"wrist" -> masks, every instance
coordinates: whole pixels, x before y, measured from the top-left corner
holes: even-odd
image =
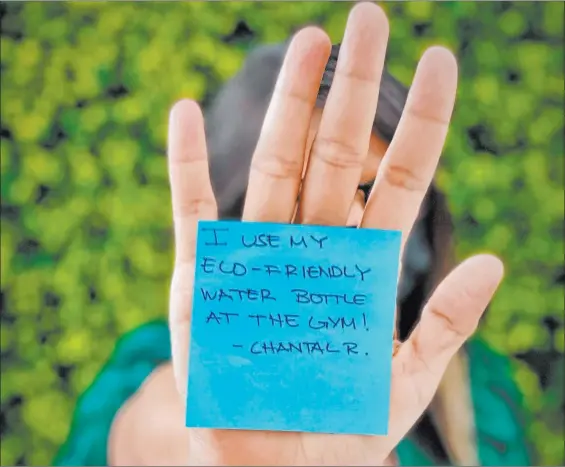
[[[110,432],[110,437],[108,445],[108,458],[110,465],[186,465],[188,456],[188,432],[184,426],[182,405],[175,386],[171,365],[167,364],[156,369],[146,380],[136,393],[125,403],[116,416]]]

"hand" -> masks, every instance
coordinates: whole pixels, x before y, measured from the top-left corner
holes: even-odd
[[[354,6],[348,19],[336,74],[311,153],[305,156],[306,138],[319,84],[330,49],[330,40],[322,30],[310,27],[297,33],[290,45],[274,92],[252,163],[243,220],[295,223],[345,225],[358,184],[372,129],[388,35],[388,22],[382,10],[374,4],[364,3]],[[425,307],[420,321],[408,340],[401,345],[393,359],[389,435],[380,437],[302,433],[191,429],[189,463],[204,465],[377,465],[382,463],[419,418],[429,403],[451,358],[476,328],[478,321],[502,278],[503,269],[499,260],[486,254],[466,260],[443,281]],[[448,129],[457,87],[457,67],[455,57],[445,48],[433,47],[425,52],[418,66],[405,110],[394,139],[380,163],[374,185],[359,227],[401,230],[405,241],[417,216],[421,203],[434,175]],[[169,140],[169,163],[176,245],[176,258],[170,297],[170,321],[175,379],[182,399],[186,394],[197,220],[215,220],[217,215],[216,204],[210,183],[203,120],[200,110],[193,101],[180,101],[171,112]]]

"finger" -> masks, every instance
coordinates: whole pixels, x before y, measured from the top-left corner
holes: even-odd
[[[503,274],[503,266],[498,258],[488,255],[478,255],[467,260],[460,265],[441,283],[424,308],[420,322],[406,342],[402,344],[393,360],[390,412],[390,421],[388,442],[396,444],[407,433],[429,404],[451,359],[476,328],[479,320],[501,281]]]
[[[197,223],[199,219],[215,219],[217,214],[215,200],[210,182],[203,119],[199,106],[195,102],[188,100],[184,100],[177,103],[171,110],[169,128],[169,145],[168,152],[169,174],[171,189],[174,227],[175,231],[175,253],[176,263],[192,262],[194,260]]]
[[[423,199],[433,178],[445,140],[455,100],[457,84],[457,63],[452,53],[443,47],[432,47],[426,51],[420,60],[398,129],[382,161],[367,205],[361,227],[402,230],[404,244],[416,219]]]
[[[350,227],[357,227],[361,220],[363,213],[364,206],[365,200],[365,193],[361,190],[357,190],[351,207],[349,213],[346,225]]]
[[[249,182],[243,216],[244,220],[272,222],[290,222],[295,210],[296,202],[302,177],[305,149],[311,118],[324,68],[330,53],[330,41],[324,31],[314,27],[309,27],[296,34],[290,45],[280,72],[264,122],[259,140],[252,161]]]
[[[349,16],[334,77],[308,163],[308,168],[303,185],[298,213],[298,221],[304,223],[330,225],[344,225],[359,183],[363,165],[367,156],[371,132],[376,110],[389,30],[387,17],[381,8],[371,3],[363,3],[355,6]]]
[[[175,265],[171,287],[169,316],[173,362],[179,390],[183,393],[186,389],[188,345],[192,304],[192,290],[197,224],[199,219],[214,220],[217,215],[216,205],[209,177],[203,118],[199,107],[194,101],[184,100],[176,103],[170,113],[168,144],[168,161],[171,190],[175,239]]]

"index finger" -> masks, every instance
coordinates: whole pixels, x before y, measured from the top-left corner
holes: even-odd
[[[271,222],[290,222],[295,211],[296,203],[302,177],[307,136],[319,85],[329,53],[330,45],[328,36],[320,28],[308,27],[298,32],[291,41],[275,86],[252,160],[243,216],[244,220]]]

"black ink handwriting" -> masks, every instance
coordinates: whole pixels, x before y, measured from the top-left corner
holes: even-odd
[[[296,303],[305,304],[310,304],[339,305],[341,304],[363,306],[366,302],[366,294],[343,294],[321,293],[314,293],[304,289],[292,289],[291,293],[295,294]]]
[[[280,236],[262,233],[257,235],[254,235],[252,239],[247,239],[245,235],[241,235],[241,242],[244,247],[249,248],[255,247],[262,248],[262,247],[279,248],[280,246]]]
[[[268,300],[272,301],[276,301],[275,297],[271,295],[271,291],[267,289],[262,289],[258,290],[252,289],[238,289],[234,288],[226,289],[209,290],[202,287],[200,288],[202,296],[205,301],[216,301],[220,302],[225,301],[237,301],[241,302],[246,300],[251,301],[255,301],[259,300],[263,303]]]
[[[213,232],[213,241],[211,242],[205,242],[206,247],[207,246],[227,246],[227,242],[220,242],[218,236],[218,232],[226,232],[230,230],[227,228],[202,228],[201,231],[204,232]]]

